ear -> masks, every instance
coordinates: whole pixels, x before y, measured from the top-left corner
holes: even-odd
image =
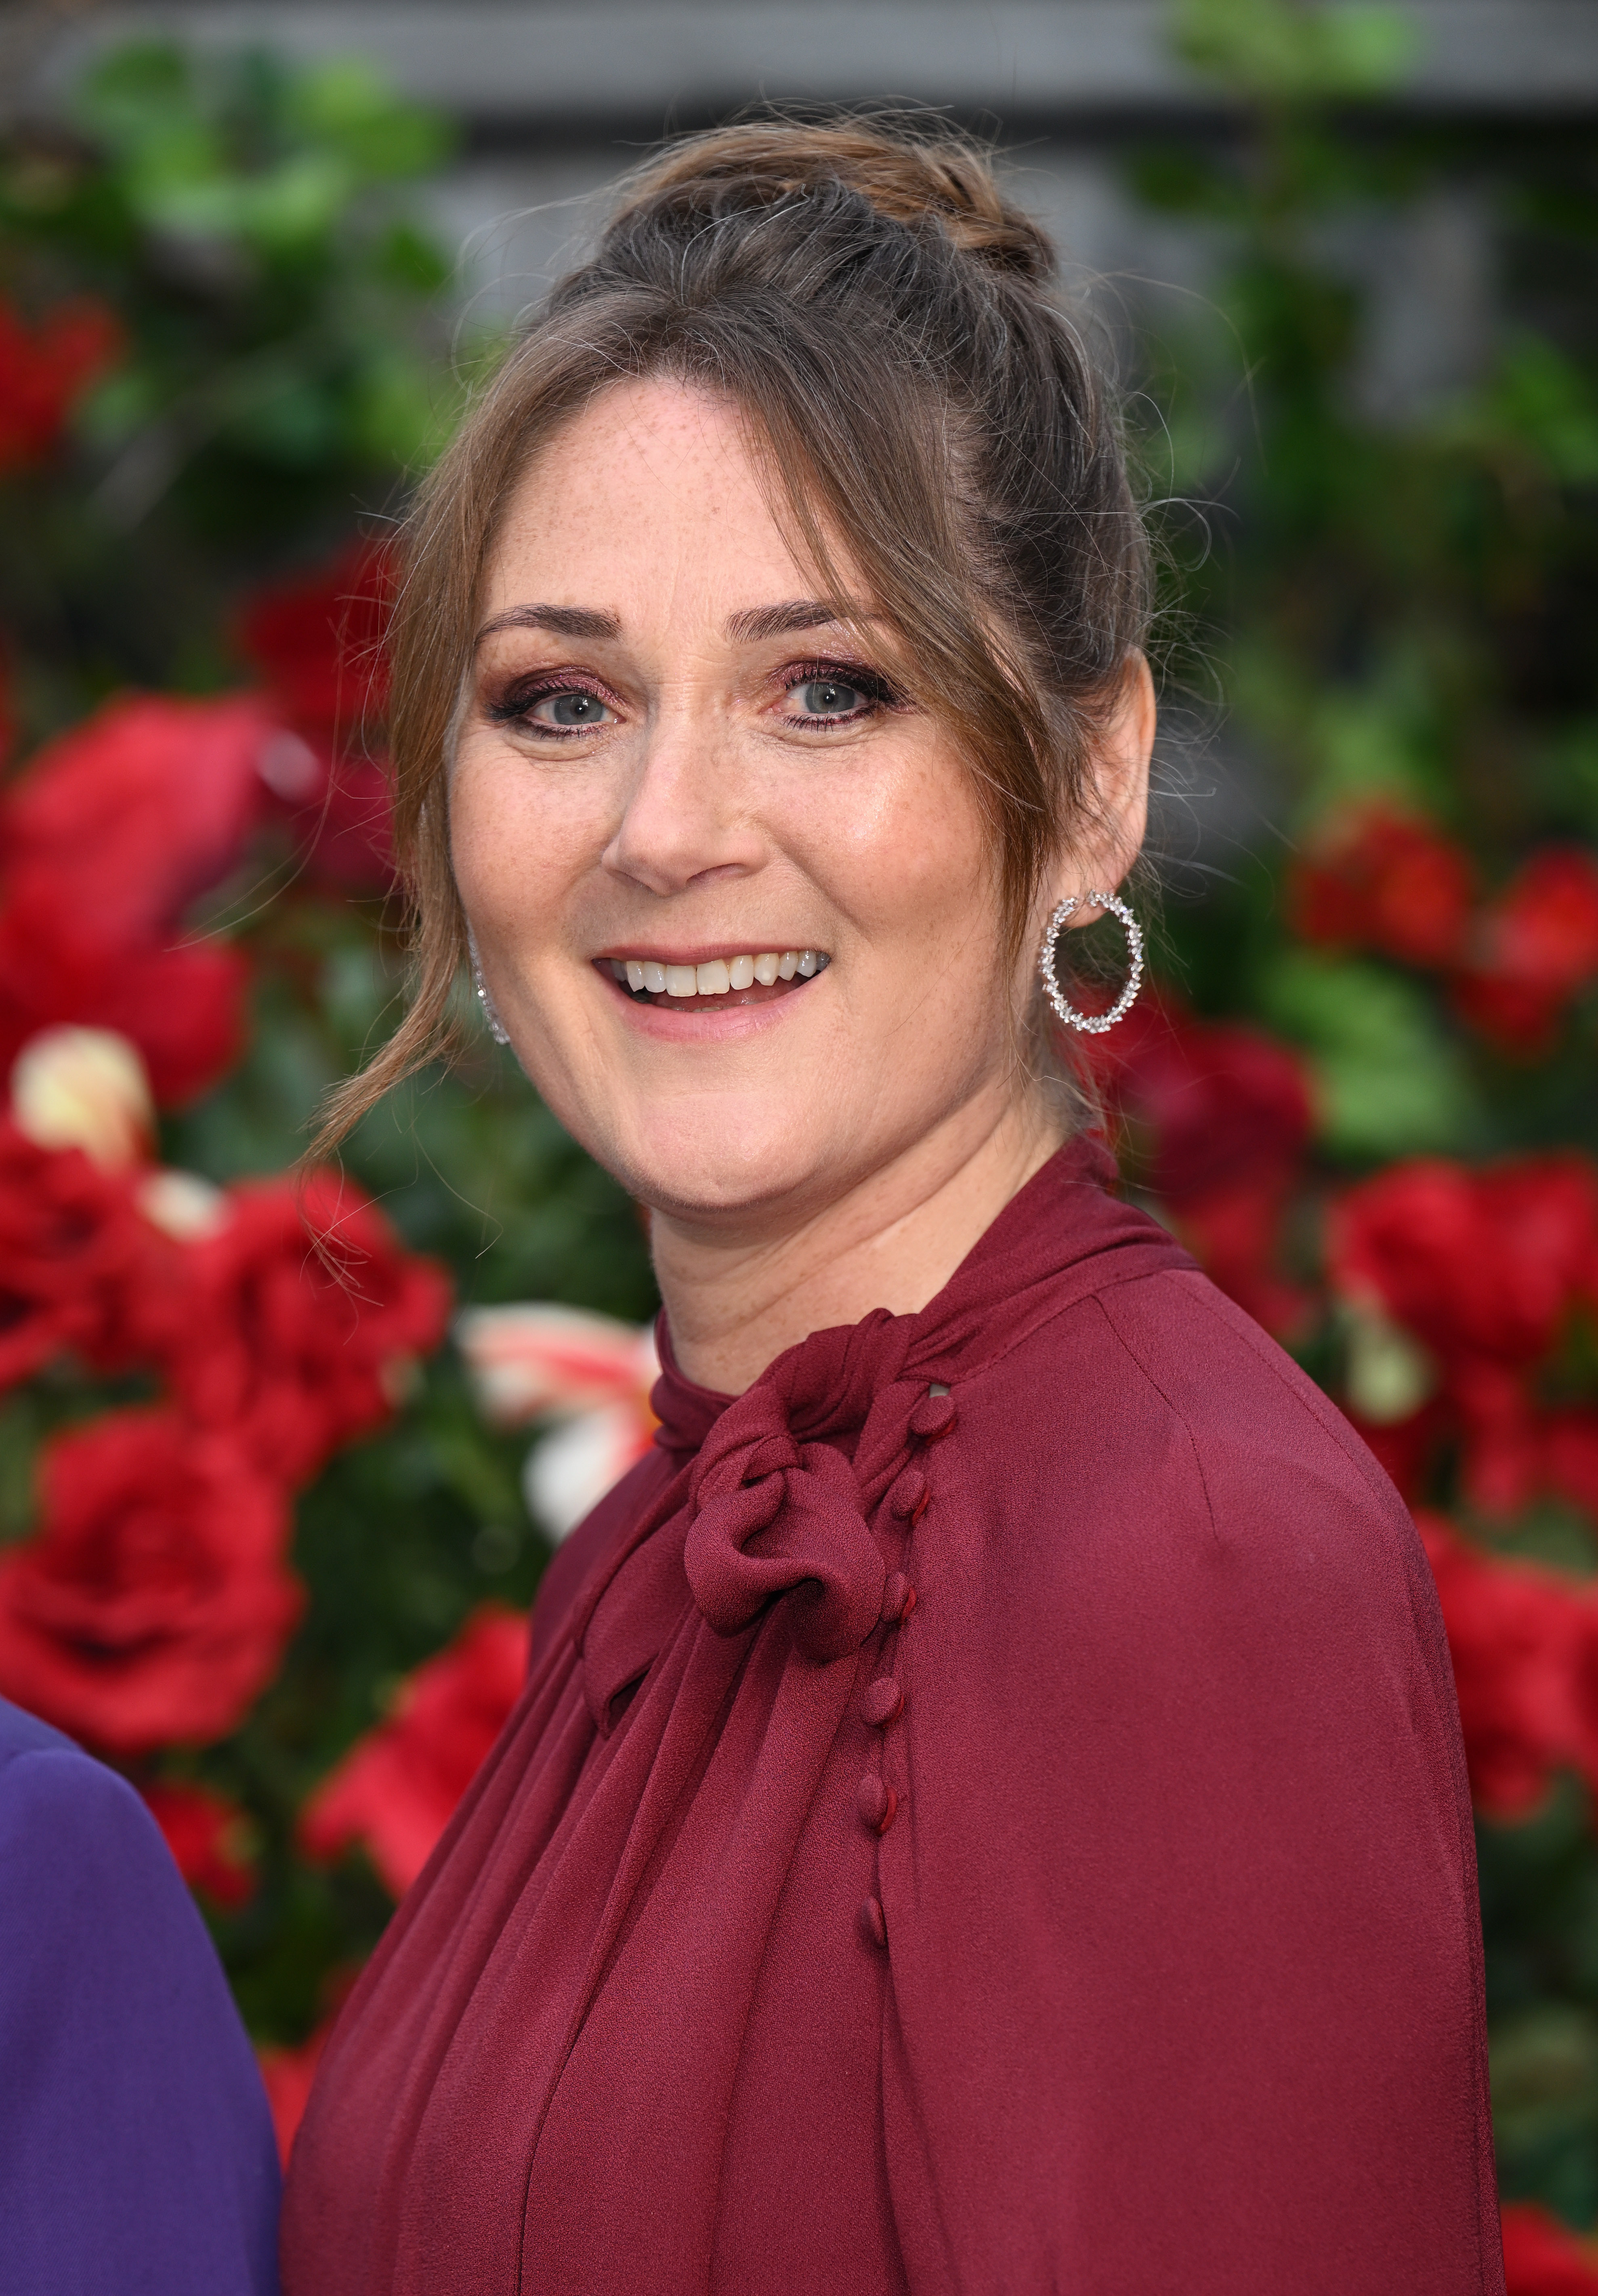
[[[1154,685],[1146,658],[1140,650],[1127,657],[1113,709],[1096,742],[1083,816],[1049,872],[1049,909],[1069,896],[1090,890],[1115,891],[1138,857],[1147,827],[1150,766],[1156,726]],[[1072,917],[1072,926],[1092,922],[1094,911]]]

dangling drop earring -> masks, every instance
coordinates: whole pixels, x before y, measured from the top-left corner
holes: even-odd
[[[1094,890],[1063,899],[1051,916],[1043,939],[1038,967],[1041,982],[1053,1011],[1065,1025],[1080,1032],[1099,1034],[1109,1030],[1125,1017],[1138,994],[1143,966],[1143,941],[1140,927],[1129,907],[1114,896]],[[1062,992],[1056,975],[1055,959],[1058,937],[1070,917],[1082,906],[1114,913],[1127,931],[1130,970],[1121,993],[1112,1008],[1102,1015],[1083,1014],[1071,1006]]]
[[[481,1005],[487,1025],[493,1038],[501,1045],[509,1045],[510,1038],[485,983],[474,934],[469,931],[468,940],[471,968],[476,993]]]

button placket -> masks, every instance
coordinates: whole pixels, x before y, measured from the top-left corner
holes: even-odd
[[[895,1674],[900,1636],[916,1607],[916,1590],[903,1568],[889,1572],[883,1588],[881,1623],[886,1629],[882,1671],[868,1683],[859,1699],[858,1712],[867,1726],[883,1734],[904,1715],[905,1693]],[[909,1543],[930,1501],[930,1485],[923,1464],[913,1457],[889,1488],[889,1516],[906,1526],[903,1561],[909,1561]],[[920,1453],[946,1435],[955,1423],[955,1409],[948,1388],[933,1384],[909,1414],[908,1432]],[[860,1822],[880,1841],[895,1822],[900,1800],[876,1767],[862,1776],[856,1798]],[[866,1944],[886,1948],[889,1936],[879,1888],[861,1904],[857,1918],[860,1934]]]

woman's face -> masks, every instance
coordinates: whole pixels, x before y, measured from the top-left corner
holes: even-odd
[[[557,1118],[634,1194],[668,1215],[725,1224],[814,1214],[935,1132],[995,1120],[1014,1092],[1012,1014],[1020,985],[1001,972],[996,883],[968,775],[938,724],[905,700],[888,630],[833,622],[773,517],[735,413],[718,400],[665,381],[617,384],[547,446],[514,494],[491,569],[450,790],[454,865],[490,993],[528,1074]]]

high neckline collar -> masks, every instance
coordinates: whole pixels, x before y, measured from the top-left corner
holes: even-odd
[[[819,1330],[778,1356],[753,1384],[776,1383],[817,1432],[860,1425],[879,1384],[913,1365],[930,1372],[969,1368],[971,1349],[984,1333],[999,1348],[1051,1278],[1077,1263],[1122,1243],[1162,1234],[1147,1216],[1105,1193],[1116,1177],[1115,1162],[1101,1136],[1083,1133],[1066,1142],[1003,1208],[938,1294],[916,1315],[899,1316],[879,1308],[854,1325]],[[656,1323],[661,1372],[651,1399],[660,1423],[655,1441],[672,1455],[697,1452],[720,1417],[736,1398],[690,1381],[676,1364],[664,1310]],[[1169,1242],[1172,1260],[1186,1260],[1179,1247]]]

